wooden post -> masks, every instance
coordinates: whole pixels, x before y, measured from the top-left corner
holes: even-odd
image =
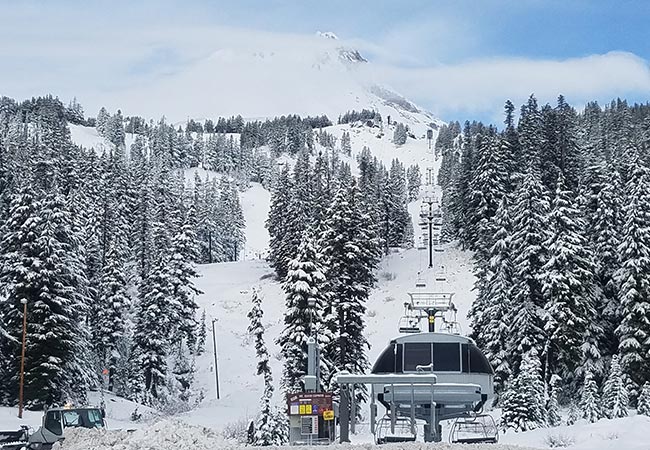
[[[19,408],[18,417],[22,418],[23,409],[24,381],[24,371],[26,340],[27,316],[27,300],[22,298],[21,302],[23,305],[23,324],[22,343],[21,358],[20,371],[19,394]]]

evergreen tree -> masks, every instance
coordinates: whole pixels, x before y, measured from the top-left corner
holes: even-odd
[[[580,418],[580,413],[577,406],[576,402],[572,401],[571,402],[569,407],[569,411],[566,423],[566,425],[574,425]]]
[[[582,389],[580,401],[580,407],[582,411],[582,417],[592,423],[597,422],[601,417],[600,403],[598,393],[598,387],[591,373],[587,371]]]
[[[534,348],[540,355],[544,346],[545,336],[543,328],[542,310],[544,302],[540,277],[543,273],[543,267],[546,260],[546,250],[544,245],[548,238],[548,226],[546,218],[548,213],[548,203],[536,171],[532,169],[524,178],[522,183],[516,192],[512,216],[513,228],[512,241],[512,254],[516,255],[513,262],[512,308],[514,312],[510,337],[509,349],[513,357],[513,371],[517,373],[519,355],[524,354]]]
[[[612,355],[618,352],[618,339],[615,330],[620,322],[620,307],[618,295],[618,283],[615,275],[620,265],[618,248],[620,244],[621,218],[620,178],[612,165],[602,166],[602,164],[589,167],[590,176],[588,191],[585,195],[585,206],[587,221],[587,229],[591,230],[590,238],[593,251],[595,271],[595,279],[599,294],[596,301],[597,325],[602,331],[599,341],[599,346],[604,356]]]
[[[559,414],[559,402],[558,404],[559,385],[561,381],[560,377],[556,375],[551,375],[550,385],[549,396],[546,407],[547,415],[547,422],[549,426],[554,427],[561,425],[561,418]]]
[[[543,395],[543,384],[539,357],[533,348],[523,356],[520,372],[512,381],[501,398],[502,413],[501,424],[504,430],[512,427],[515,431],[526,431],[545,426],[545,418]]]
[[[421,184],[421,175],[419,165],[415,164],[408,168],[407,172],[408,194],[408,198],[409,202],[416,201],[419,195]]]
[[[171,288],[168,274],[166,272],[164,262],[156,262],[146,279],[146,289],[137,308],[137,318],[134,331],[134,347],[133,351],[143,384],[137,387],[137,399],[145,404],[156,405],[159,396],[163,393],[161,389],[165,384],[167,372],[167,362],[169,334],[171,326],[167,312],[167,300],[170,295]]]
[[[119,352],[118,345],[125,336],[127,327],[126,316],[130,303],[127,292],[127,283],[124,265],[124,247],[120,241],[116,240],[110,246],[107,255],[107,262],[103,269],[101,279],[97,325],[97,331],[100,347],[102,367],[109,370],[107,390],[114,391],[116,372],[122,356]]]
[[[622,319],[616,331],[620,340],[619,349],[623,371],[639,385],[650,379],[650,361],[647,357],[650,351],[650,285],[650,184],[648,170],[637,157],[636,166],[627,184],[628,200],[624,208],[625,218],[622,235],[622,240],[618,250],[621,260],[621,266],[616,275],[620,285],[621,315]]]
[[[195,353],[198,356],[202,355],[205,351],[207,334],[206,323],[206,313],[204,308],[202,313],[199,326],[197,343]]]
[[[88,304],[87,287],[78,237],[73,229],[73,221],[62,196],[55,191],[34,193],[30,188],[25,188],[14,198],[9,213],[9,219],[3,227],[2,252],[3,258],[0,275],[6,300],[2,304],[2,316],[5,328],[11,339],[3,344],[3,353],[9,360],[4,375],[9,378],[1,384],[9,387],[7,394],[12,403],[17,396],[14,386],[18,386],[16,377],[19,372],[23,311],[21,301],[27,301],[27,345],[25,361],[25,403],[27,407],[37,409],[70,399],[83,401],[91,381],[88,360],[88,333],[82,319],[86,313]],[[50,178],[40,179],[43,186],[54,189]]]
[[[400,146],[405,144],[407,140],[408,134],[407,129],[405,125],[401,123],[397,123],[393,135],[393,144]]]
[[[320,256],[315,246],[313,238],[306,234],[300,247],[296,258],[289,263],[288,272],[283,287],[286,294],[286,312],[284,316],[285,328],[277,339],[284,361],[284,370],[282,383],[287,392],[296,392],[304,390],[303,378],[307,372],[307,355],[308,349],[307,342],[310,336],[317,333],[319,346],[323,348],[330,343],[331,336],[326,328],[322,326],[323,320],[322,313],[326,304],[326,298],[324,294],[324,287],[325,277]],[[323,355],[321,359],[321,379],[326,381],[329,372],[327,356]]]
[[[565,190],[562,174],[560,175],[549,216],[549,225],[551,233],[544,245],[548,252],[548,260],[541,270],[542,292],[546,301],[544,308],[546,321],[544,329],[548,335],[548,344],[545,351],[548,364],[547,371],[561,371],[563,378],[569,381],[573,372],[583,357],[581,353],[581,343],[585,341],[585,336],[589,329],[589,324],[595,320],[595,313],[593,303],[593,278],[592,255],[588,252],[587,241],[584,234],[586,225],[574,203],[571,193]]]
[[[629,403],[627,389],[623,382],[623,378],[618,355],[614,355],[611,361],[609,374],[603,388],[603,402],[605,417],[611,418],[627,417],[628,413],[627,408]]]
[[[341,150],[345,155],[350,156],[352,151],[350,135],[349,132],[344,131],[341,138]]]
[[[650,416],[650,382],[645,382],[642,388],[641,393],[638,399],[637,408],[637,414],[640,415]]]
[[[270,250],[268,259],[271,266],[275,270],[278,277],[283,278],[287,275],[289,261],[293,258],[292,257],[287,229],[289,220],[288,214],[293,184],[289,176],[289,170],[286,165],[281,173],[271,197],[271,202],[269,214],[266,223],[266,228],[269,230],[270,240],[269,244]]]
[[[171,253],[167,270],[170,275],[170,295],[168,308],[172,316],[171,320],[174,325],[174,335],[179,339],[184,340],[191,352],[196,348],[198,329],[199,325],[196,320],[196,312],[198,308],[194,296],[203,293],[195,287],[193,280],[199,276],[193,262],[197,257],[196,238],[192,224],[194,211],[191,205],[182,225],[173,238],[171,245]]]
[[[476,339],[485,349],[486,356],[495,370],[495,392],[501,393],[512,372],[508,338],[511,333],[511,319],[513,313],[511,307],[512,271],[513,273],[511,246],[511,223],[508,208],[507,198],[503,197],[495,218],[494,225],[495,233],[494,238],[495,242],[490,251],[490,263],[486,285],[486,290],[483,298],[491,300],[484,305],[485,310],[478,312],[477,307],[478,302],[474,302],[470,310],[472,321],[472,329],[475,330]]]
[[[108,124],[110,119],[110,116],[105,108],[101,106],[101,108],[97,115],[96,122],[96,128],[100,136],[105,136],[107,131]]]
[[[257,289],[253,289],[252,307],[247,316],[250,321],[248,332],[254,338],[256,353],[258,361],[256,375],[263,375],[264,383],[264,392],[261,401],[261,406],[258,419],[255,425],[256,431],[251,443],[258,446],[282,445],[285,440],[282,427],[277,421],[277,414],[273,409],[271,403],[274,389],[273,387],[271,369],[269,363],[270,356],[266,347],[264,340],[264,334],[265,330],[262,323],[263,313],[261,306],[261,297]]]
[[[332,203],[326,223],[326,230],[322,237],[324,259],[327,267],[327,288],[332,300],[332,315],[335,322],[330,325],[334,332],[334,339],[325,352],[326,358],[332,361],[337,370],[346,370],[352,373],[362,373],[367,369],[368,363],[365,351],[368,345],[364,332],[365,328],[364,318],[366,309],[366,301],[375,282],[374,271],[379,259],[379,248],[369,216],[360,210],[359,197],[355,183],[343,181]],[[359,399],[365,398],[365,390],[360,390]]]

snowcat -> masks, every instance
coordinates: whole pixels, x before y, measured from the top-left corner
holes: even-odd
[[[45,411],[42,420],[42,424],[34,433],[30,433],[29,428],[25,426],[16,431],[0,431],[0,450],[50,450],[55,443],[64,440],[65,428],[106,428],[105,413],[102,408],[94,407],[78,407],[66,406],[62,407],[51,408]]]

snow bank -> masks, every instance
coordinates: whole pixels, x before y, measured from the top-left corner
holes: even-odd
[[[143,450],[147,449],[166,450],[190,449],[194,450],[235,449],[236,447],[226,442],[214,432],[205,428],[189,425],[176,420],[164,420],[153,425],[130,433],[125,431],[74,429],[66,430],[66,438],[61,446],[61,450],[106,450],[110,449],[117,450]]]
[[[574,425],[549,428],[544,428],[522,433],[515,433],[509,432],[501,435],[500,441],[512,444],[532,445],[542,448],[557,447],[561,446],[571,450],[650,450],[650,444],[648,440],[648,433],[650,429],[650,417],[644,416],[633,416],[619,419],[602,419],[595,423],[588,423],[581,421]]]
[[[149,427],[132,432],[99,430],[73,429],[66,432],[66,438],[61,446],[61,450],[150,450],[176,450],[181,449],[204,450],[237,450],[245,448],[226,441],[212,431],[206,428],[189,425],[176,420],[164,420]],[[409,443],[381,446],[382,449],[424,450],[433,448],[443,450],[521,450],[525,447],[499,444],[467,445]],[[361,444],[359,445],[337,445],[333,448],[340,450],[352,449],[356,450],[373,449],[379,448],[372,444]],[[291,448],[297,450],[306,449],[315,447],[296,446]],[[271,450],[276,447],[265,447]]]

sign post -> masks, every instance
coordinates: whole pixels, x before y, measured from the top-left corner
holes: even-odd
[[[290,423],[290,444],[307,443],[309,446],[317,441],[324,441],[333,442],[334,436],[334,423],[335,415],[333,407],[332,393],[328,392],[300,392],[287,395],[287,407]]]

